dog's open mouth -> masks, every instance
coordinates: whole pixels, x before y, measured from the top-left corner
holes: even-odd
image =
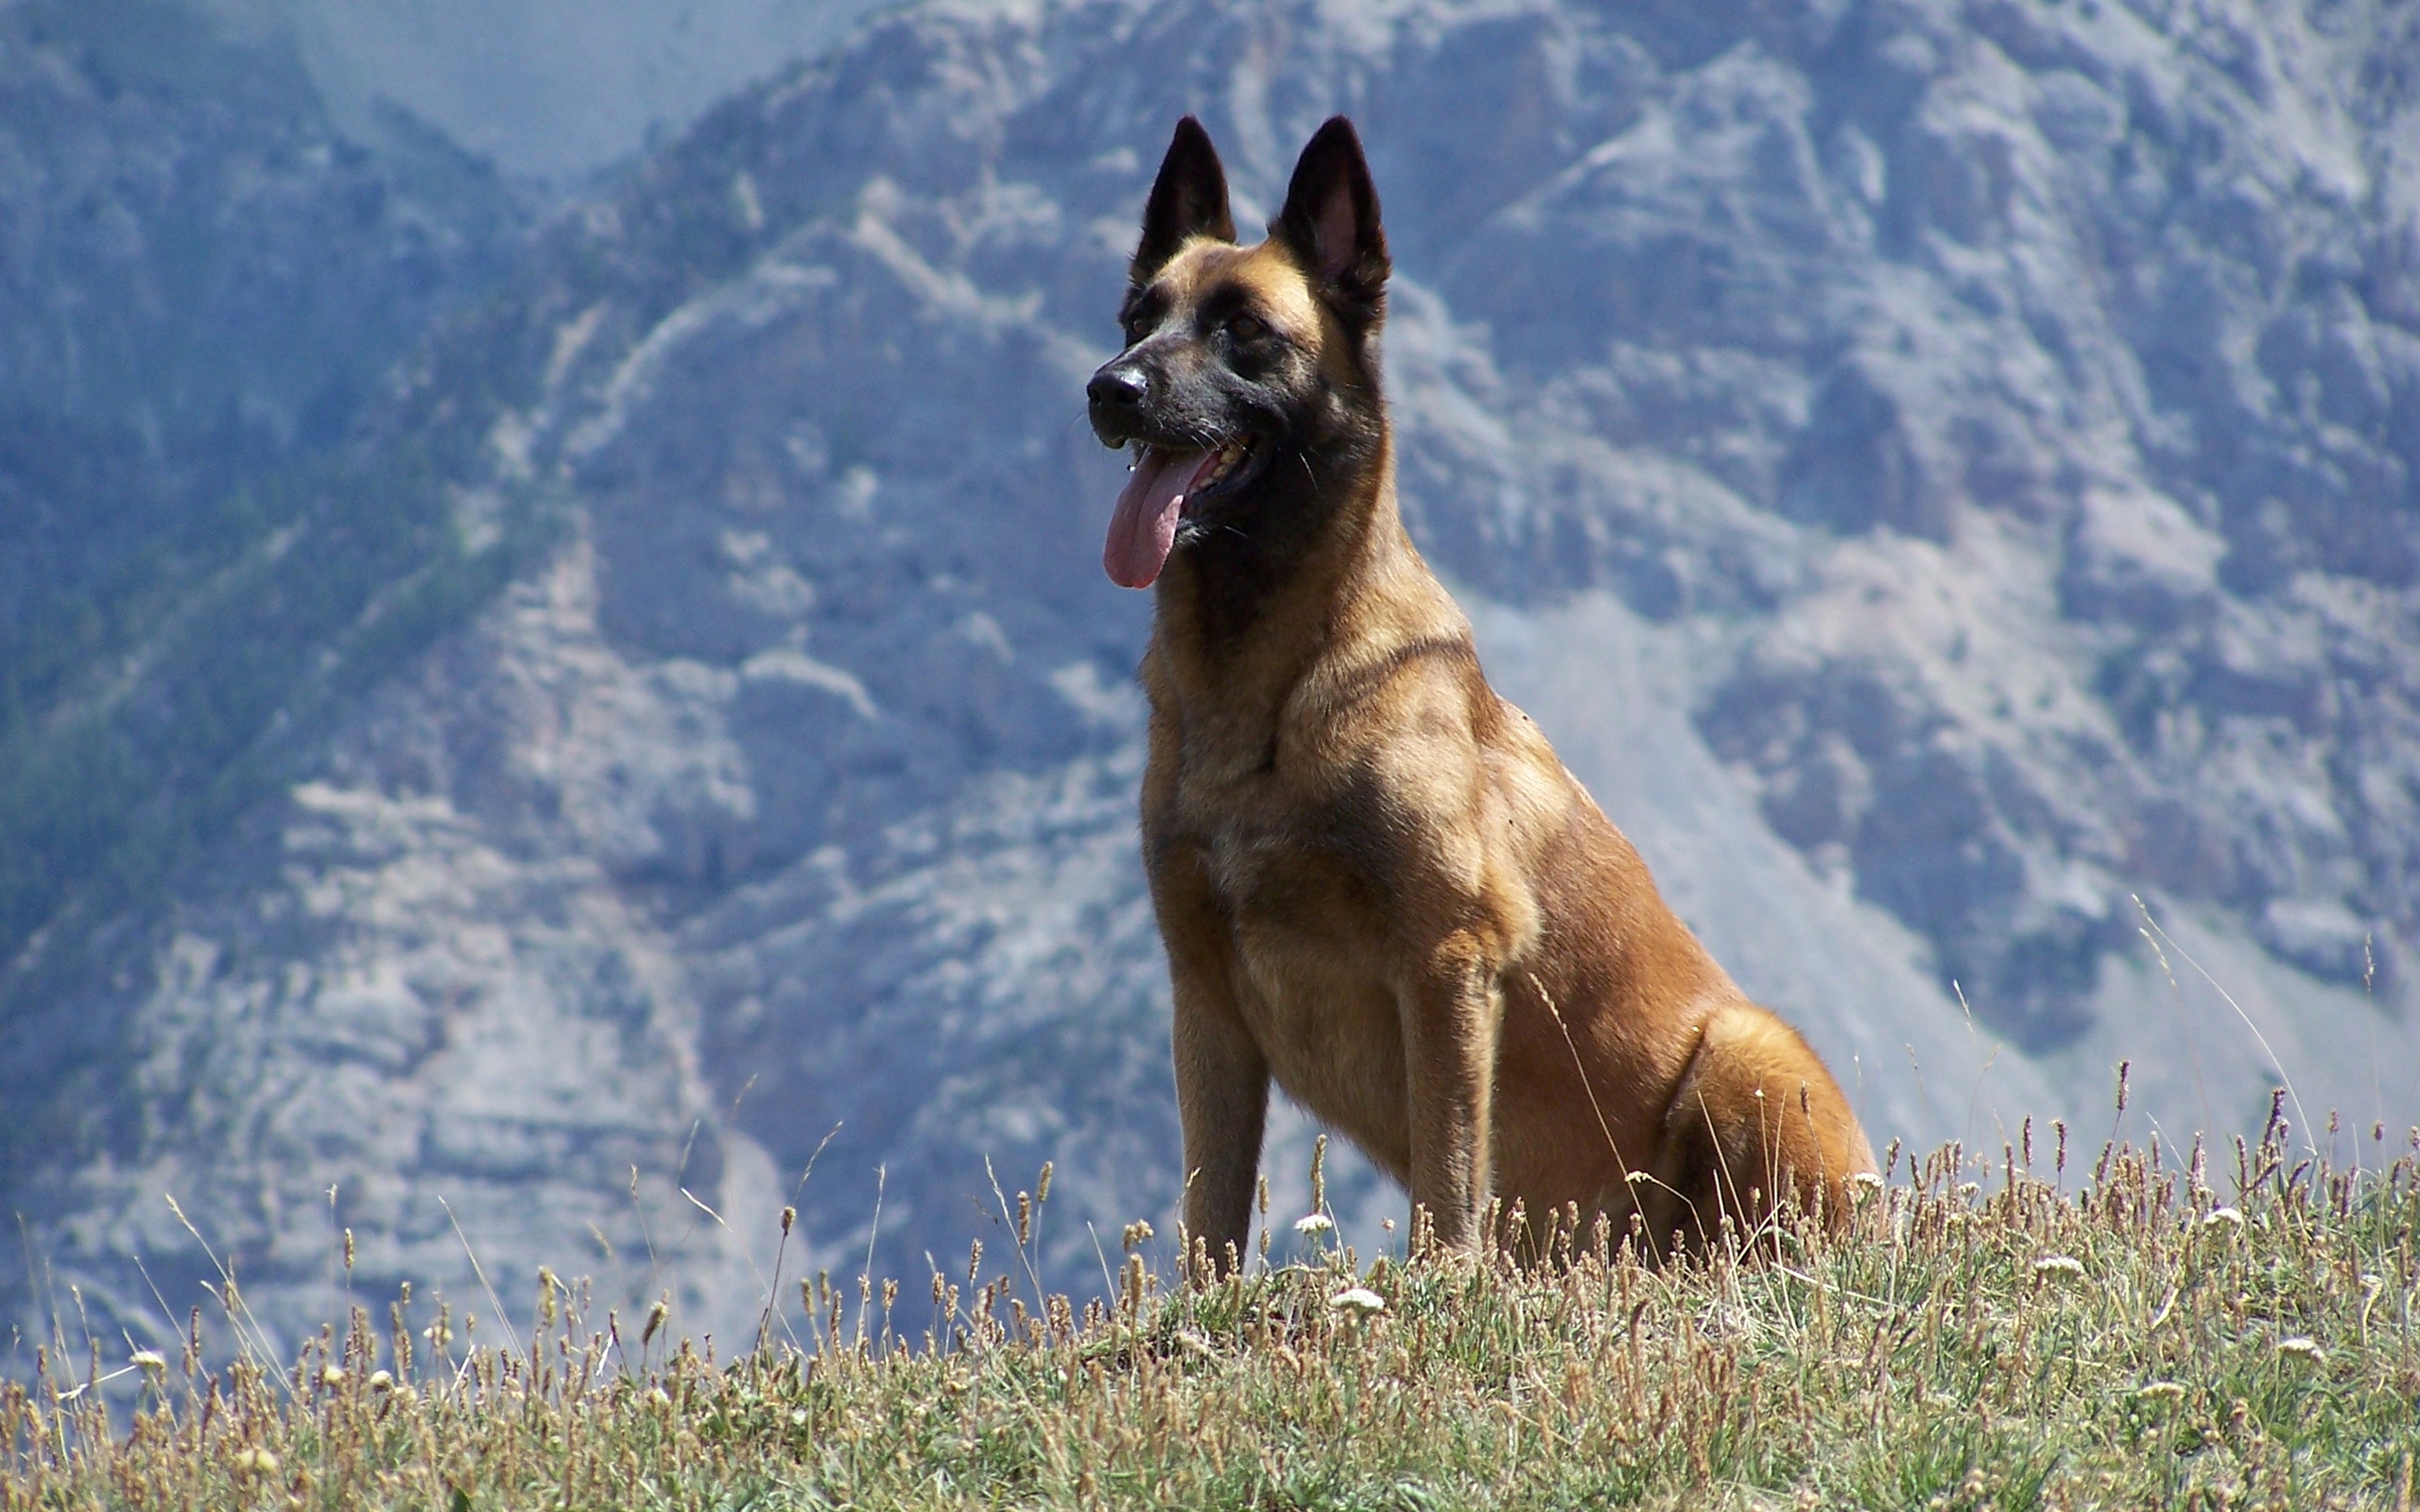
[[[1148,589],[1158,577],[1174,544],[1179,523],[1204,501],[1245,482],[1257,469],[1258,457],[1251,437],[1236,437],[1214,450],[1170,448],[1138,443],[1132,473],[1117,501],[1104,550],[1104,565],[1111,578],[1125,588]]]

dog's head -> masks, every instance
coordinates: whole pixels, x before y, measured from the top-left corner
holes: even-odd
[[[1104,444],[1133,449],[1134,470],[1117,503],[1103,558],[1111,577],[1128,588],[1148,588],[1172,554],[1217,534],[1267,544],[1302,537],[1347,474],[1370,466],[1384,442],[1376,343],[1390,266],[1374,190],[1357,135],[1342,116],[1328,120],[1302,152],[1283,208],[1259,246],[1237,247],[1222,165],[1205,131],[1190,115],[1180,122],[1150,194],[1120,317],[1126,346],[1087,386],[1092,426]]]

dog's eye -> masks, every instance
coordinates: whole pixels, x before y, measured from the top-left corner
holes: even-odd
[[[1237,315],[1226,321],[1226,329],[1231,335],[1239,340],[1249,340],[1258,335],[1265,328],[1262,322],[1248,315]]]

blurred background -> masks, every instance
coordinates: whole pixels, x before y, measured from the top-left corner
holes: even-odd
[[[0,5],[0,1370],[23,1371],[42,1340],[159,1345],[229,1267],[273,1344],[399,1286],[485,1309],[471,1254],[516,1308],[541,1263],[726,1342],[752,1334],[785,1202],[801,1209],[786,1271],[954,1272],[1053,1162],[1035,1261],[1051,1287],[1086,1289],[1129,1219],[1170,1225],[1179,1175],[1161,962],[1133,839],[1146,602],[1097,568],[1118,468],[1081,422],[1149,178],[1179,113],[1206,121],[1250,222],[1270,212],[1301,141],[1340,109],[1368,140],[1399,266],[1387,362],[1414,531],[1473,611],[1490,675],[1535,715],[1743,985],[1805,1026],[1849,1084],[1877,1143],[2055,1146],[2210,1138],[2219,1173],[2272,1108],[2349,1163],[2420,1122],[2420,9],[2375,0],[941,0],[873,10],[846,0],[11,0]],[[1305,1203],[1311,1128],[1282,1112],[1271,1155],[1281,1234]],[[1329,1197],[1363,1236],[1402,1200],[1339,1151]]]

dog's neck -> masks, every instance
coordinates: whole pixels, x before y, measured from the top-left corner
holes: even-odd
[[[1286,457],[1270,464],[1279,489],[1240,528],[1212,528],[1172,556],[1157,588],[1149,685],[1153,699],[1204,714],[1215,708],[1250,725],[1271,716],[1307,668],[1330,647],[1333,627],[1352,619],[1339,610],[1364,595],[1392,592],[1408,573],[1427,581],[1428,574],[1403,526],[1395,492],[1392,435],[1381,427],[1374,449],[1351,470],[1326,478]],[[1282,479],[1300,478],[1289,490]]]
[[[1339,457],[1318,443],[1279,444],[1279,455],[1270,461],[1244,510],[1208,523],[1173,556],[1158,601],[1159,611],[1215,654],[1231,654],[1238,643],[1253,639],[1270,618],[1307,587],[1314,592],[1340,561],[1350,558],[1376,516],[1392,508],[1392,438],[1381,428],[1363,455]]]

